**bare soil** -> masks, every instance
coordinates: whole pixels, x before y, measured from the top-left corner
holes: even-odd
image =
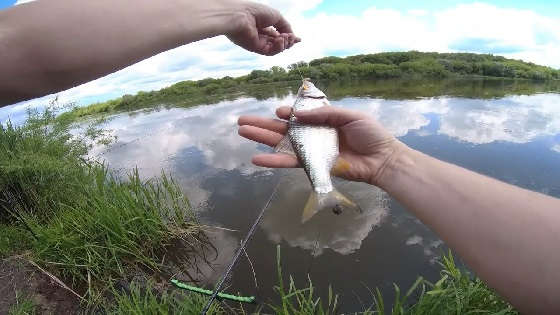
[[[25,298],[31,299],[36,307],[37,314],[78,314],[80,309],[80,299],[73,294],[59,285],[53,279],[23,258],[18,256],[3,259],[0,263],[0,314],[7,314],[11,308]]]

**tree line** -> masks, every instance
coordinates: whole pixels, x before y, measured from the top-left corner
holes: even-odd
[[[411,51],[407,52],[389,52],[339,57],[331,56],[312,60],[308,62],[303,61],[289,65],[286,69],[277,65],[267,70],[253,70],[247,75],[236,77],[211,78],[182,81],[157,91],[139,92],[135,95],[125,95],[116,99],[76,109],[73,114],[80,116],[101,112],[132,109],[159,103],[173,102],[181,100],[194,104],[216,99],[225,99],[229,95],[254,89],[261,84],[299,80],[303,77],[324,81],[335,81],[357,79],[416,78],[442,78],[464,76],[480,76],[514,78],[537,80],[553,80],[560,79],[560,70],[531,63],[488,54],[460,53],[443,53]]]

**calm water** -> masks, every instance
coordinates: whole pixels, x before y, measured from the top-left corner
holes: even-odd
[[[294,97],[292,88],[276,92],[187,109],[171,107],[117,115],[105,125],[119,140],[108,148],[97,148],[94,154],[108,161],[114,169],[129,169],[136,164],[143,177],[159,175],[162,169],[172,174],[180,184],[206,224],[234,230],[207,228],[218,256],[210,255],[212,266],[201,265],[199,279],[211,283],[218,278],[276,184],[280,182],[279,191],[247,250],[252,266],[246,257],[240,258],[227,291],[253,295],[266,302],[273,296],[272,288],[276,281],[276,243],[281,245],[283,269],[286,274],[291,274],[304,285],[307,273],[323,294],[330,283],[341,295],[342,311],[362,310],[360,303],[369,304],[372,300],[368,288],[378,287],[392,299],[392,282],[407,289],[420,274],[433,281],[440,271],[435,260],[447,247],[426,227],[381,190],[364,184],[337,181],[336,186],[362,206],[363,213],[344,213],[338,216],[330,212],[322,212],[303,226],[300,222],[301,212],[311,189],[302,170],[272,170],[251,166],[250,157],[257,152],[269,152],[271,148],[243,139],[237,135],[237,118],[245,113],[272,117],[276,107],[281,104],[292,104]],[[397,82],[381,83],[373,82],[325,88],[334,105],[360,110],[375,116],[391,131],[409,146],[439,158],[523,187],[560,197],[560,95],[549,91],[551,87],[508,81],[465,81],[429,83],[401,85]],[[532,95],[506,95],[521,92]]]

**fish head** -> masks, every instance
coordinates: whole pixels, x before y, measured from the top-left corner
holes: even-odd
[[[311,82],[309,78],[304,78],[301,87],[299,88],[298,95],[300,97],[307,98],[305,97],[316,98],[326,98],[326,95]]]

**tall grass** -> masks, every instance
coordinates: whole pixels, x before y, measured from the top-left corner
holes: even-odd
[[[174,182],[164,175],[158,180],[142,181],[136,170],[130,175],[128,181],[122,181],[109,174],[104,167],[92,168],[93,182],[80,188],[81,193],[76,193],[77,200],[70,204],[60,204],[60,209],[54,214],[47,224],[43,224],[31,218],[24,220],[36,236],[33,248],[35,255],[44,265],[55,267],[61,276],[79,286],[87,283],[87,293],[95,293],[95,288],[106,288],[113,278],[124,278],[138,267],[156,272],[161,271],[161,257],[166,247],[172,245],[173,241],[195,242],[198,229],[193,217],[185,215],[188,204]]]
[[[142,180],[137,170],[131,171],[128,178],[122,179],[112,174],[105,165],[84,158],[88,148],[85,140],[69,134],[70,124],[55,118],[53,112],[48,109],[43,112],[30,112],[28,121],[23,126],[14,126],[9,123],[0,126],[0,217],[3,225],[28,236],[29,242],[19,242],[7,236],[0,238],[0,247],[3,257],[22,250],[22,246],[30,250],[30,258],[71,285],[76,290],[91,300],[107,290],[115,279],[124,279],[134,271],[149,272],[163,272],[162,256],[169,246],[185,245],[193,249],[193,244],[204,240],[187,200],[176,183],[164,173],[158,178]]]
[[[106,314],[154,315],[181,314],[200,314],[207,301],[207,297],[195,293],[191,293],[183,291],[169,291],[157,292],[152,284],[140,285],[136,283],[132,283],[129,291],[114,291],[114,296],[115,300],[113,304],[106,307]],[[225,314],[224,308],[218,303],[214,303],[207,314],[211,315],[216,314]]]
[[[386,304],[380,291],[376,289],[374,295],[374,306],[366,311],[367,314],[415,315],[442,314],[456,315],[465,314],[493,314],[508,315],[519,314],[510,304],[505,301],[493,290],[486,285],[480,278],[472,276],[469,272],[461,270],[456,264],[453,256],[449,250],[447,255],[441,256],[441,263],[442,269],[440,273],[441,277],[437,282],[432,283],[420,277],[403,296],[399,287],[394,285],[396,296],[391,309],[386,309]],[[418,297],[411,301],[411,297],[416,295]]]
[[[338,302],[338,295],[334,294],[332,288],[329,286],[327,302],[325,306],[320,297],[317,297],[311,280],[308,275],[308,287],[298,289],[292,276],[289,276],[289,280],[287,286],[285,286],[283,276],[281,264],[281,254],[280,247],[278,244],[277,249],[277,269],[278,283],[274,288],[281,301],[279,305],[271,304],[269,306],[275,314],[281,314],[285,315],[294,314],[298,315],[311,314],[323,315],[336,314]]]
[[[406,315],[420,315],[443,314],[449,315],[472,314],[491,314],[510,315],[519,314],[510,304],[505,301],[493,290],[486,285],[481,279],[458,267],[450,250],[447,255],[441,257],[440,264],[442,268],[440,273],[441,277],[437,282],[432,283],[420,277],[415,282],[404,294],[398,285],[394,284],[395,299],[387,302],[378,288],[372,291],[373,304],[359,313],[369,315],[377,314]],[[311,280],[308,276],[308,286],[303,288],[296,288],[294,280],[290,275],[288,286],[284,285],[282,270],[280,263],[280,248],[277,247],[277,262],[278,284],[274,289],[280,298],[280,303],[268,305],[275,314],[339,314],[338,307],[342,305],[338,304],[338,295],[334,293],[330,287],[326,301],[316,296]]]
[[[63,122],[55,123],[54,114],[50,109],[42,113],[30,112],[27,122],[21,126],[14,126],[9,122],[0,126],[0,220],[7,222],[17,218],[16,208],[32,215],[39,219],[46,218],[58,207],[58,203],[66,203],[71,202],[74,196],[73,191],[82,184],[87,176],[88,169],[87,164],[83,157],[87,152],[87,145],[82,141],[72,138],[69,132],[69,124]]]

